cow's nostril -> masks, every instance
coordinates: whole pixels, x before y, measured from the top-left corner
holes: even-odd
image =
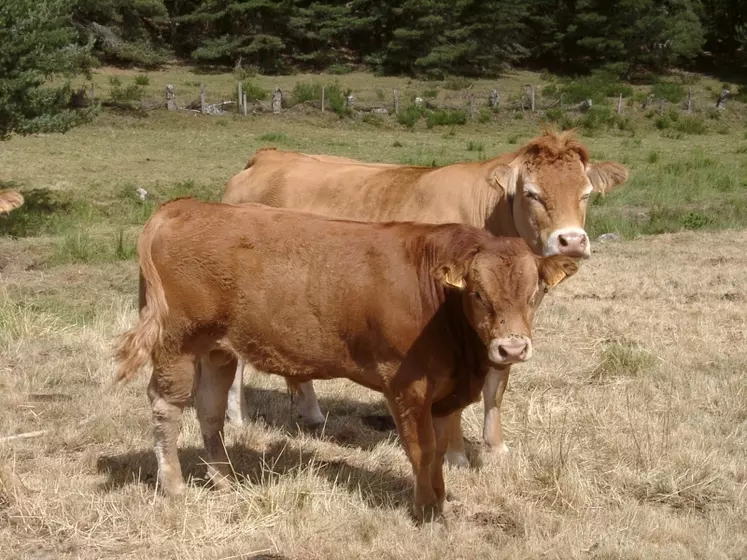
[[[502,359],[507,359],[508,357],[508,353],[504,347],[503,346],[499,346],[498,350],[499,354]]]
[[[562,247],[566,247],[568,246],[568,242],[566,238],[562,235],[558,237],[559,243]]]

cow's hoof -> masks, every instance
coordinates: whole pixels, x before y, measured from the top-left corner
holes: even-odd
[[[469,468],[470,464],[464,452],[460,452],[448,451],[445,456],[446,463],[451,467],[458,468]]]
[[[232,485],[231,480],[231,476],[221,473],[216,469],[209,468],[206,478],[209,485],[213,490],[220,491],[226,491],[231,489]]]
[[[226,422],[231,425],[237,427],[242,427],[248,424],[248,419],[244,418],[240,415],[226,415]]]
[[[445,521],[442,508],[435,504],[426,504],[419,506],[415,506],[413,513],[415,521],[419,524],[437,522],[444,523]]]
[[[307,428],[318,428],[324,425],[326,421],[325,416],[319,411],[315,411],[317,412],[308,415],[300,414],[301,419]]]
[[[186,491],[186,486],[183,480],[172,480],[168,481],[164,481],[162,484],[162,488],[165,495],[169,498],[173,499],[177,499],[183,497]]]

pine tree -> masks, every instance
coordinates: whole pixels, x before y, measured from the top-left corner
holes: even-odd
[[[136,64],[144,66],[155,66],[165,62],[171,53],[167,43],[170,26],[168,12],[162,0],[76,0],[74,17],[77,24],[88,34],[95,36],[95,53],[100,60],[112,63],[125,64]]]
[[[203,38],[190,55],[198,61],[221,64],[234,65],[240,62],[255,65],[265,72],[274,72],[283,70],[287,63],[287,48],[286,41],[289,36],[288,26],[293,9],[293,0],[204,0],[194,12],[179,17],[177,22],[186,27],[188,32],[194,32]]]
[[[71,90],[68,82],[49,85],[49,77],[68,78],[87,69],[90,62],[90,47],[76,45],[77,33],[72,23],[73,3],[69,0],[10,0],[0,3],[0,75],[0,139],[5,139],[12,133],[28,134],[41,131],[64,132],[87,118],[91,112],[79,111],[68,108]]]

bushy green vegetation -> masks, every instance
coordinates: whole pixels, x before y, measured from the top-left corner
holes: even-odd
[[[14,0],[15,6],[49,5],[62,6],[73,15],[80,45],[92,39],[94,51],[101,62],[154,67],[174,56],[206,66],[218,65],[243,71],[283,74],[300,69],[327,70],[329,74],[344,75],[363,65],[380,72],[417,74],[435,80],[450,76],[496,76],[511,66],[524,64],[570,74],[583,74],[612,65],[617,76],[633,77],[693,64],[704,51],[731,68],[745,70],[747,63],[747,40],[743,31],[747,20],[747,3],[718,0],[680,0],[664,4],[656,0],[614,0],[577,3],[552,0],[468,0],[456,3],[445,0],[374,2],[363,0],[348,2],[341,0],[270,2],[263,0],[192,0],[184,2],[169,0],[45,0],[39,3]],[[464,89],[457,77],[454,89]]]
[[[344,89],[339,83],[329,84],[324,84],[317,82],[311,83],[296,83],[292,95],[296,103],[314,102],[321,105],[322,90],[324,87],[325,103],[325,107],[342,116],[348,115],[350,111],[346,103],[346,98],[352,92],[348,89]]]
[[[467,112],[463,110],[436,110],[427,113],[426,122],[428,128],[431,128],[435,126],[443,126],[464,125],[467,121]]]
[[[72,23],[73,6],[69,0],[15,0],[0,3],[0,64],[0,141],[13,132],[24,134],[43,131],[65,131],[89,117],[91,112],[70,110],[67,105],[70,98],[71,88],[67,79],[76,74],[87,69],[91,61],[89,57],[90,46],[75,46],[76,31]],[[49,83],[50,76],[56,76],[59,81],[54,86]]]

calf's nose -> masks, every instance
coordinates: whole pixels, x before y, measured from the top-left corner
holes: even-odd
[[[532,354],[532,344],[529,338],[521,336],[512,336],[510,337],[493,339],[490,344],[489,353],[490,360],[494,363],[502,365],[507,365],[525,361],[531,358]]]

